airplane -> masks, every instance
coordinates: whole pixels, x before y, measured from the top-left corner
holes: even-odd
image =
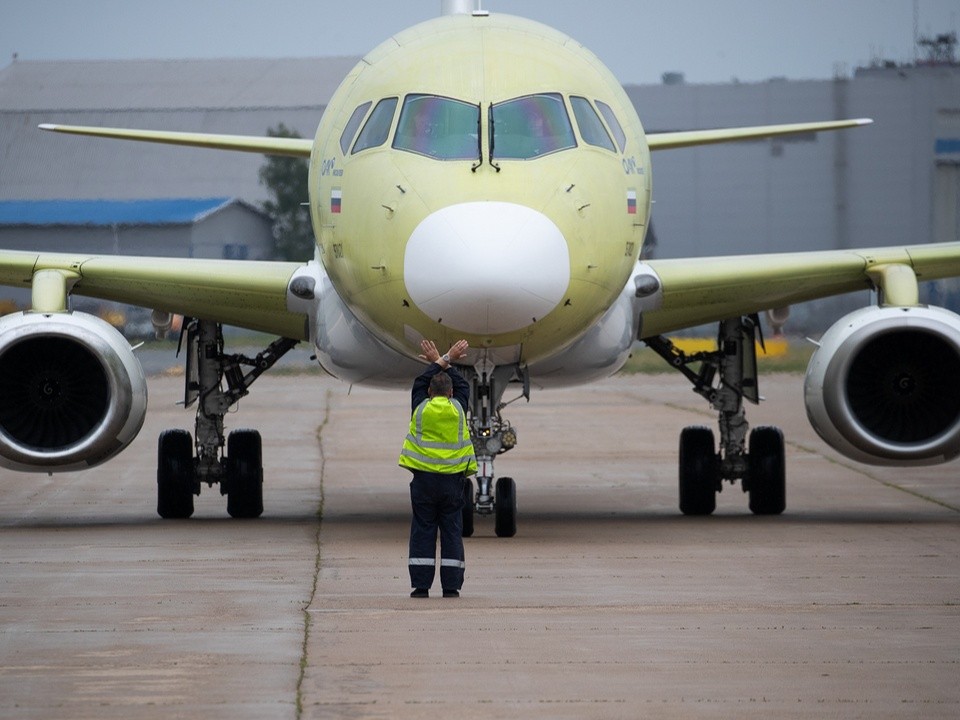
[[[301,263],[0,251],[0,284],[30,288],[32,309],[0,318],[0,464],[14,470],[52,473],[96,467],[126,448],[142,427],[147,405],[146,381],[131,345],[106,322],[70,308],[75,295],[152,308],[156,327],[165,328],[173,313],[185,315],[186,406],[197,405],[194,433],[173,429],[159,435],[157,460],[158,512],[162,518],[188,518],[202,486],[219,485],[231,517],[252,518],[263,514],[262,438],[255,429],[225,433],[224,415],[282,355],[300,342],[312,343],[319,366],[344,382],[403,389],[422,371],[418,343],[427,337],[443,348],[464,337],[472,348],[461,367],[471,386],[469,421],[479,469],[475,480],[465,480],[464,535],[473,533],[475,515],[493,516],[496,536],[516,534],[516,481],[495,475],[495,460],[517,445],[517,430],[502,413],[508,404],[541,389],[595,381],[617,372],[640,340],[686,376],[718,415],[719,444],[712,428],[683,428],[679,443],[679,509],[686,515],[710,515],[724,483],[742,482],[753,514],[776,515],[785,510],[784,439],[778,427],[748,428],[743,401],[759,402],[755,345],[761,339],[758,312],[861,289],[874,289],[876,302],[835,322],[822,337],[805,377],[804,396],[810,422],[826,443],[857,462],[916,466],[949,461],[960,449],[960,315],[919,302],[918,282],[960,275],[960,243],[685,259],[644,259],[641,252],[651,222],[652,153],[697,145],[853,128],[872,122],[859,119],[647,134],[621,85],[593,53],[555,29],[523,18],[470,9],[437,17],[400,32],[373,49],[349,73],[331,99],[312,140],[43,124],[46,131],[309,159],[309,209],[316,239],[315,259]],[[224,324],[270,333],[278,338],[253,359],[224,350]],[[717,351],[684,354],[666,334],[707,323],[717,323]],[[503,401],[511,385],[518,397]]]

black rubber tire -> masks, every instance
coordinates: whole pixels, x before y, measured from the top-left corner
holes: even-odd
[[[513,537],[516,533],[517,528],[516,519],[517,515],[516,486],[514,480],[509,477],[502,477],[497,479],[495,487],[495,534],[499,537]]]
[[[750,434],[748,460],[749,473],[748,480],[749,506],[752,513],[759,515],[777,515],[783,513],[786,507],[785,490],[785,454],[783,434],[778,427],[765,426],[753,429]]]
[[[684,515],[699,516],[712,514],[716,507],[716,495],[719,485],[719,460],[712,430],[702,426],[691,426],[683,429],[680,436],[679,449],[679,509]]]
[[[471,537],[474,532],[475,500],[474,491],[474,485],[471,478],[465,477],[463,480],[463,496],[464,504],[462,510],[462,537]]]
[[[263,488],[262,441],[259,431],[246,429],[230,432],[227,441],[227,466],[228,470],[227,509],[230,516],[234,518],[258,518],[263,512]]]
[[[193,516],[195,487],[193,455],[193,443],[191,435],[187,430],[173,429],[162,432],[159,437],[157,475],[158,497],[157,512],[163,519],[185,519]]]

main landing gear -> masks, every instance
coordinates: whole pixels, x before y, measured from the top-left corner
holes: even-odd
[[[494,478],[494,459],[517,445],[517,429],[501,416],[501,410],[512,401],[525,397],[529,402],[529,378],[526,369],[518,366],[496,366],[479,370],[470,368],[464,372],[471,385],[469,424],[478,467],[476,493],[472,479],[466,477],[464,484],[463,536],[472,536],[474,528],[474,514],[494,515],[495,534],[499,537],[511,537],[516,534],[517,498],[515,481],[509,477]],[[506,403],[501,402],[506,387],[513,379],[523,383],[522,395]]]
[[[709,515],[716,509],[716,493],[722,491],[722,482],[741,480],[743,491],[749,494],[749,508],[755,515],[775,515],[785,510],[785,471],[783,434],[777,427],[757,427],[749,433],[742,400],[759,403],[755,341],[759,334],[759,320],[756,315],[721,321],[717,350],[688,355],[678,349],[667,339],[659,336],[645,339],[646,344],[690,379],[696,392],[705,398],[719,414],[720,445],[718,451],[712,430],[702,426],[687,427],[681,433],[679,447],[679,508],[684,515]],[[700,363],[699,373],[687,366],[692,363]]]
[[[187,430],[167,430],[160,434],[158,446],[158,515],[167,519],[191,517],[194,509],[194,496],[200,494],[202,484],[219,483],[221,494],[227,496],[227,511],[233,518],[257,518],[263,513],[261,436],[258,431],[246,429],[231,431],[225,440],[223,417],[240,398],[248,394],[250,385],[299,341],[287,338],[277,339],[254,359],[239,355],[224,355],[222,325],[213,321],[193,320],[186,325],[187,359],[185,408],[198,401],[194,440]],[[242,366],[252,367],[245,374]],[[225,378],[228,389],[222,388]]]

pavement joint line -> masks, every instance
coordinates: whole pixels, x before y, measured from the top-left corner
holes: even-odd
[[[296,687],[295,717],[299,720],[303,717],[304,682],[309,662],[308,651],[313,619],[311,607],[316,599],[322,562],[321,533],[324,505],[325,456],[323,442],[323,433],[330,420],[330,405],[333,392],[328,388],[325,394],[324,417],[317,429],[316,434],[317,445],[320,458],[319,477],[319,496],[316,514],[317,523],[314,536],[315,550],[315,559],[311,590],[309,596],[302,609],[303,623],[303,633],[299,671]]]
[[[796,442],[786,441],[787,445],[804,452],[816,455],[833,464],[861,475],[876,483],[888,488],[899,491],[916,498],[936,505],[956,513],[960,513],[960,507],[890,481],[885,480],[871,473],[867,466],[832,457],[821,451]]]

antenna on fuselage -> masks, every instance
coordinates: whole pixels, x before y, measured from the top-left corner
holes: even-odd
[[[441,15],[466,14],[472,14],[477,11],[480,11],[480,0],[441,0]]]

